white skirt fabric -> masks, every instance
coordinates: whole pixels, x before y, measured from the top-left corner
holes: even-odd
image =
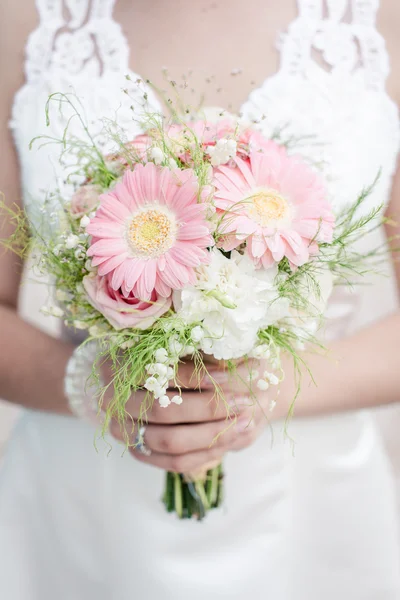
[[[293,444],[283,434],[283,425],[277,422],[249,449],[225,457],[225,500],[222,508],[211,512],[204,522],[180,521],[165,511],[161,499],[164,482],[164,472],[137,462],[113,440],[111,454],[106,444],[100,444],[97,453],[93,445],[95,430],[76,419],[29,411],[19,421],[7,449],[0,473],[0,598],[6,600],[129,600],[137,597],[146,600],[271,600],[400,600],[400,561],[399,510],[396,477],[400,472],[400,449],[398,441],[400,407],[382,410],[359,412],[323,418],[293,420],[288,428]],[[379,278],[374,285],[366,289],[348,330],[355,329],[389,312],[396,304],[393,279]],[[333,335],[343,335],[336,320]]]
[[[163,472],[136,462],[115,441],[110,455],[105,444],[96,452],[93,446],[94,429],[71,418],[28,412],[22,417],[12,439],[0,478],[0,573],[1,597],[10,600],[131,600],[136,597],[146,600],[220,599],[239,600],[336,600],[341,597],[356,600],[398,600],[400,596],[400,563],[396,498],[391,467],[372,413],[365,412],[327,418],[299,421],[290,426],[295,448],[283,436],[280,424],[274,426],[274,441],[269,430],[249,449],[228,455],[225,464],[226,493],[224,507],[209,514],[205,522],[180,521],[166,512],[160,500],[164,481]]]

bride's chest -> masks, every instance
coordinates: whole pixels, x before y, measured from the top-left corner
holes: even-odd
[[[200,101],[209,106],[222,106],[236,113],[252,91],[279,69],[279,54],[278,47],[280,32],[284,32],[297,15],[296,3],[292,0],[283,0],[278,3],[273,0],[253,0],[244,7],[242,0],[192,0],[189,4],[178,0],[149,2],[145,0],[119,0],[115,3],[114,18],[122,27],[130,49],[130,65],[133,70],[149,80],[167,95],[175,95],[169,83],[173,81],[186,103],[198,105]]]

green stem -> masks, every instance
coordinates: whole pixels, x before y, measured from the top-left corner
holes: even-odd
[[[196,481],[198,482],[194,482],[195,489],[203,505],[205,511],[209,510],[210,506],[205,490],[204,486],[204,482],[200,481]]]
[[[217,506],[218,494],[219,480],[220,470],[220,466],[212,469],[209,475],[210,489],[208,499],[209,497],[209,503],[211,507]]]
[[[165,504],[168,512],[172,512],[174,509],[174,485],[173,476],[172,474],[168,472],[166,476],[166,495],[165,493],[166,500]]]
[[[174,473],[174,491],[175,507],[175,511],[180,519],[181,517],[182,519],[183,511],[182,486],[182,482],[181,475],[177,473]]]
[[[166,482],[163,500],[165,506],[168,512],[175,512],[179,519],[196,518],[201,521],[205,516],[208,510],[218,507],[222,503],[223,482],[222,465],[219,466],[208,471],[205,480],[191,481],[185,479],[184,475],[170,472],[166,473]]]

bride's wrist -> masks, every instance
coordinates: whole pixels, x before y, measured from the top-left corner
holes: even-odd
[[[103,387],[101,373],[96,373],[97,377],[93,377],[93,367],[96,361],[98,350],[96,342],[92,341],[78,346],[73,352],[66,366],[64,381],[64,393],[67,399],[69,408],[71,413],[78,418],[97,425],[101,424],[103,417],[102,411],[99,409],[98,398],[99,387]]]

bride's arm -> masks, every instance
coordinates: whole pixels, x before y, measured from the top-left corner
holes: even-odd
[[[373,407],[400,401],[400,308],[396,312],[356,333],[331,344],[326,355],[319,356],[311,354],[305,358],[315,381],[315,386],[308,374],[304,372],[301,392],[296,402],[296,416],[311,416],[349,410]],[[391,201],[386,214],[399,223],[396,227],[391,226],[388,230],[388,237],[399,236],[399,240],[392,245],[400,245],[400,168],[398,168],[394,181]],[[287,382],[282,384],[282,398],[289,402],[294,394],[293,380],[289,377]],[[398,253],[394,263],[398,284],[400,288],[400,266]],[[279,416],[284,416],[287,406],[284,401],[277,405]]]
[[[61,413],[68,413],[68,408],[63,392],[63,376],[67,360],[72,350],[70,346],[54,339],[23,321],[17,314],[18,291],[22,266],[13,254],[0,249],[0,396],[11,402],[42,410],[50,410]],[[0,189],[5,195],[6,202],[10,205],[20,203],[20,192],[17,159],[8,126],[14,93],[23,82],[23,50],[24,42],[29,31],[34,28],[34,13],[29,14],[29,7],[31,3],[27,2],[24,11],[26,19],[22,28],[13,21],[18,6],[4,8],[7,18],[2,18],[0,26],[0,79],[1,83],[0,106]],[[11,224],[2,217],[0,231],[0,237],[5,239],[11,232]]]

